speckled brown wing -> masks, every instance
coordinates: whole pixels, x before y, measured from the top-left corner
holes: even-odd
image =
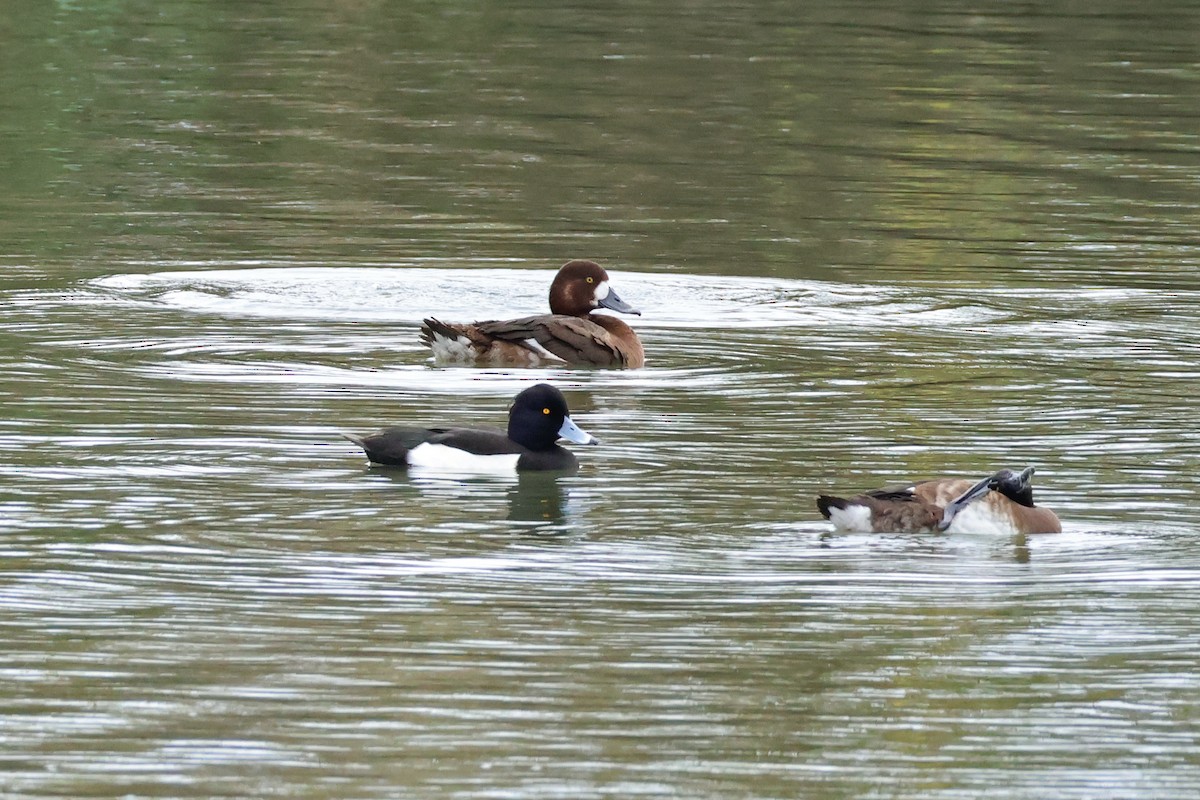
[[[910,488],[886,490],[865,493],[864,498],[875,502],[866,503],[872,508],[872,522],[878,532],[920,532],[932,530],[941,521],[946,505],[972,487],[972,482],[964,479],[948,478],[918,482]]]
[[[930,531],[942,517],[942,509],[926,502],[909,492],[871,492],[853,498],[852,502],[867,506],[871,511],[871,522],[875,532],[904,532],[911,533]]]
[[[626,361],[619,347],[607,330],[588,319],[564,315],[539,315],[512,320],[476,323],[475,328],[484,335],[498,339],[516,342],[531,340],[535,341],[549,352],[571,364],[610,367],[626,366]]]
[[[910,487],[865,492],[847,499],[829,495],[820,495],[817,499],[817,506],[823,516],[834,521],[840,528],[844,523],[834,518],[841,511],[847,511],[857,507],[866,509],[869,513],[865,521],[861,519],[848,529],[866,530],[857,526],[869,522],[869,530],[879,533],[917,533],[931,530],[941,518],[941,509],[918,497]]]

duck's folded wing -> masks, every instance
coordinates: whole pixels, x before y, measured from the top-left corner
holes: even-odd
[[[623,363],[623,356],[605,329],[586,319],[567,315],[541,315],[512,320],[477,323],[477,328],[489,336],[516,343],[535,342],[550,353],[570,363],[606,366]]]
[[[440,430],[426,441],[430,444],[441,444],[476,455],[494,455],[520,453],[524,452],[523,448],[511,439],[502,431],[495,429],[451,428]]]
[[[858,502],[870,508],[872,513],[872,523],[877,531],[904,532],[917,532],[931,530],[941,518],[941,508],[927,502],[908,489],[872,490],[856,497],[853,502]]]
[[[408,452],[413,448],[418,446],[445,432],[444,429],[433,429],[392,427],[363,436],[351,434],[342,434],[346,438],[362,447],[370,460],[376,463],[390,465],[406,465]]]
[[[862,497],[870,498],[875,500],[891,502],[915,502],[917,498],[912,488],[891,488],[889,489],[872,490],[863,493]]]

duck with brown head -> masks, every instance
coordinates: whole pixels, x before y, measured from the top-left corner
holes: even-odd
[[[445,323],[432,318],[424,320],[420,336],[439,362],[515,366],[547,366],[560,365],[635,368],[645,366],[644,352],[637,334],[623,321],[611,315],[592,313],[602,308],[629,314],[641,314],[621,299],[610,284],[607,272],[593,261],[574,260],[562,265],[551,285],[549,296],[551,313],[508,320],[467,323]]]

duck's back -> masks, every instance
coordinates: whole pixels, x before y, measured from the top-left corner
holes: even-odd
[[[560,358],[528,340],[518,338],[508,339],[483,332],[479,326],[499,326],[507,323],[499,321],[476,323],[445,323],[433,318],[424,320],[421,330],[421,339],[431,350],[436,361],[443,363],[508,365],[515,366],[541,366],[551,362],[561,362]]]
[[[430,446],[456,449],[470,455],[520,454],[524,449],[509,439],[502,431],[490,429],[392,427],[364,436],[344,434],[346,438],[362,447],[369,460],[377,464],[400,466],[415,465],[411,455],[423,446]]]
[[[532,316],[511,320],[476,323],[475,328],[484,336],[501,341],[519,343],[534,349],[539,348],[569,364],[606,367],[640,367],[644,365],[644,352],[636,334],[631,327],[615,317],[597,314],[580,317],[560,314]]]
[[[942,478],[922,481],[912,485],[911,490],[915,497],[922,502],[943,508],[973,486],[974,482],[966,479],[956,478]]]

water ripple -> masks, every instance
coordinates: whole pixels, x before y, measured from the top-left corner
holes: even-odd
[[[1199,635],[1178,609],[1200,601],[1200,551],[1195,550],[1191,379],[1196,295],[1147,289],[990,291],[966,284],[881,286],[613,271],[623,294],[648,312],[636,322],[652,360],[646,370],[434,369],[416,341],[416,321],[429,312],[464,318],[541,310],[548,271],[378,266],[344,269],[199,264],[185,271],[110,276],[65,290],[16,290],[5,422],[0,425],[0,512],[9,657],[0,674],[20,692],[8,703],[16,780],[46,788],[32,764],[48,747],[70,790],[103,774],[237,774],[237,793],[269,788],[246,777],[249,764],[267,763],[300,785],[324,756],[367,772],[382,735],[430,768],[424,780],[462,787],[461,778],[440,772],[438,754],[465,746],[526,796],[571,794],[577,772],[604,768],[593,742],[621,749],[624,795],[655,794],[661,773],[707,797],[757,774],[789,797],[816,777],[846,788],[862,765],[917,786],[927,765],[974,758],[973,787],[1018,757],[1031,773],[1059,774],[1080,745],[1107,751],[1115,778],[1133,787],[1139,747],[1176,766],[1194,757],[1194,744],[1164,720],[1185,714],[1197,688],[1191,661]],[[604,444],[580,449],[579,475],[460,481],[370,468],[339,432],[388,424],[501,423],[509,397],[536,379],[561,385],[578,420]],[[1013,538],[833,534],[815,512],[814,495],[1031,462],[1039,466],[1039,499],[1064,517],[1063,535]],[[99,736],[117,753],[101,768],[79,755]],[[269,713],[271,730],[245,723],[245,707]]]

